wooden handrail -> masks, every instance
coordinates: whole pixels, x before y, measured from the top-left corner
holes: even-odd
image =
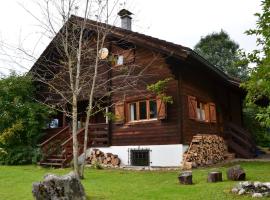
[[[88,129],[105,128],[103,127],[109,125],[106,123],[98,123],[96,124],[89,124]],[[71,139],[72,141],[72,136],[70,137],[65,141],[61,144],[62,147],[66,145]],[[83,128],[79,130],[78,129],[77,136],[81,134],[82,133],[84,133],[85,129],[86,128]]]
[[[60,131],[48,139],[42,143],[37,146],[42,147],[47,144],[54,139],[59,135],[68,129],[69,129],[69,126],[64,127],[61,131]]]
[[[70,137],[65,141],[60,145],[63,147],[71,140],[72,140],[72,136]],[[85,128],[83,128],[79,130],[78,129],[77,136],[82,133],[84,132]]]

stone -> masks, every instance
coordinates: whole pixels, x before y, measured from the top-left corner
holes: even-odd
[[[270,182],[266,182],[264,183],[262,184],[270,189]]]
[[[264,185],[260,182],[256,181],[255,183],[254,181],[254,185],[257,189],[257,187],[262,187]]]
[[[239,191],[239,189],[238,188],[234,188],[230,191],[233,193],[238,193]]]
[[[72,171],[68,174],[63,176],[57,176],[53,174],[48,174],[44,176],[44,181],[33,183],[33,187],[32,192],[33,195],[35,200],[86,200],[86,197],[85,192],[83,186],[80,181]]]
[[[238,194],[238,195],[249,194],[253,197],[256,198],[265,197],[269,197],[270,195],[270,188],[268,188],[269,182],[263,183],[258,181],[252,182],[247,181],[243,182],[239,182],[232,190],[232,192]]]
[[[245,189],[241,188],[243,189],[241,189],[238,191],[238,195],[242,195],[245,194],[246,190],[245,192]]]
[[[264,196],[260,193],[253,193],[252,197],[255,198],[260,198]]]

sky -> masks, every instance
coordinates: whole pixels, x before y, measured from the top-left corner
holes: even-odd
[[[244,32],[249,29],[256,27],[256,18],[253,14],[260,11],[260,0],[169,0],[165,1],[157,0],[127,0],[126,4],[121,4],[120,7],[124,7],[133,13],[132,30],[192,48],[199,41],[201,37],[213,32],[218,32],[222,29],[226,31],[231,37],[236,42],[246,51],[249,52],[256,48],[255,37],[245,35]],[[0,2],[0,73],[6,74],[11,69],[21,72],[25,72],[29,70],[34,62],[46,47],[51,39],[44,36],[44,32],[41,27],[38,21],[42,17],[40,9],[36,2],[40,2],[41,0],[35,2],[34,0],[9,0]],[[120,26],[120,20],[117,20],[115,25]],[[114,0],[109,0],[110,5],[114,4]],[[84,6],[79,6],[79,10]],[[36,20],[33,15],[38,18]],[[27,56],[24,55],[27,51]]]

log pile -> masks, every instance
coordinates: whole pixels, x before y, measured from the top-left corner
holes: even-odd
[[[111,153],[105,153],[98,149],[93,149],[90,154],[90,155],[87,159],[88,163],[92,165],[97,164],[97,163],[100,164],[105,167],[117,167],[119,166],[121,161],[120,160],[117,155],[115,155]]]
[[[227,146],[223,138],[219,136],[215,135],[203,134],[199,134],[194,136],[190,145],[188,149],[184,154],[183,159],[183,163],[182,168],[185,169],[190,169],[194,167],[205,166],[215,164],[220,162],[226,159],[229,155]]]

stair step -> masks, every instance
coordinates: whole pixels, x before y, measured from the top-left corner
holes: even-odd
[[[51,155],[50,154],[49,159],[63,159],[63,156],[61,155]]]
[[[46,160],[49,162],[57,163],[61,163],[65,160],[63,158],[59,159],[61,158],[47,158]]]
[[[39,165],[44,166],[49,166],[62,167],[62,163],[58,163],[46,162],[40,162]]]
[[[228,147],[232,149],[236,154],[243,158],[250,158],[254,157],[251,152],[250,153],[247,149],[243,149],[245,148],[239,145],[233,141],[229,141],[228,143]]]

